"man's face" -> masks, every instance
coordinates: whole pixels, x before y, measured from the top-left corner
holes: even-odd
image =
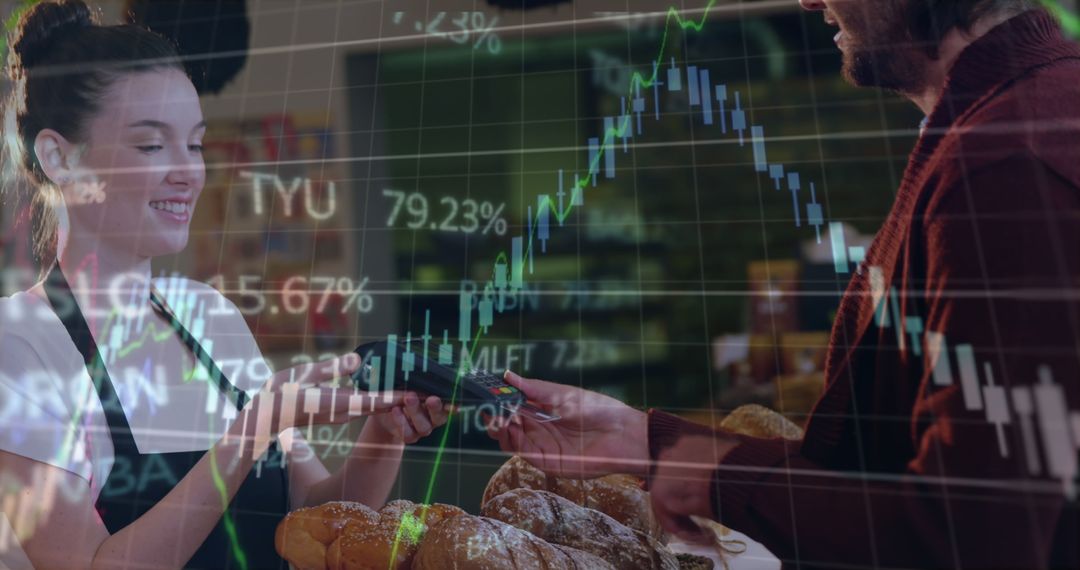
[[[827,22],[840,27],[835,40],[843,55],[843,72],[848,81],[858,86],[877,87],[908,93],[919,93],[924,86],[924,70],[929,58],[924,51],[912,41],[907,28],[909,4],[915,0],[822,0],[817,2],[804,1],[803,5],[809,9],[823,11]]]

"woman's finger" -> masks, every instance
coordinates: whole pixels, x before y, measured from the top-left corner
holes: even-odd
[[[399,407],[404,403],[405,392],[397,391],[374,393],[372,394],[359,392],[360,399],[356,402],[363,405],[363,413],[366,415],[376,413],[389,413],[394,408]],[[345,390],[349,395],[353,395],[353,391]]]
[[[297,397],[297,414],[315,413],[329,420],[332,414],[334,423],[341,423],[356,417],[388,412],[397,407],[401,406],[405,396],[404,392],[394,392],[371,395],[364,393],[355,393],[351,390],[340,388],[336,389],[323,387],[304,389]],[[317,404],[309,400],[312,398],[319,399]],[[304,410],[315,410],[308,413]]]
[[[418,436],[423,437],[431,433],[433,427],[425,409],[421,407],[419,399],[414,393],[406,394],[404,410],[406,415],[413,430]]]
[[[438,397],[434,396],[429,396],[424,403],[427,410],[428,416],[431,420],[433,427],[443,426],[448,421],[449,415],[449,411],[448,406],[444,405]]]
[[[300,389],[296,384],[284,386],[280,393],[267,395],[273,399],[266,399],[263,403],[272,402],[277,410],[280,418],[284,423],[282,427],[302,427],[314,424],[318,425],[332,423],[337,423],[347,420],[347,399],[343,399],[345,405],[341,405],[341,401],[332,390],[316,388]]]
[[[407,441],[409,435],[412,429],[401,407],[395,407],[390,413],[392,414],[396,431],[395,435],[403,441]]]
[[[350,420],[349,411],[349,391],[340,389],[320,388],[319,390],[321,394],[320,400],[321,408],[317,411],[318,416],[315,423],[331,423],[338,424],[346,422]]]

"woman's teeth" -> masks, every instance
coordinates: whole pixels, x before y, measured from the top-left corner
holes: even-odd
[[[152,208],[176,214],[187,214],[190,210],[190,204],[184,202],[162,201],[154,201],[149,203]]]

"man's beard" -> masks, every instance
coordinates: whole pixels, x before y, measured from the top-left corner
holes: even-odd
[[[888,1],[875,3],[879,10],[864,12],[857,22],[852,23],[852,29],[845,32],[847,36],[847,48],[844,52],[843,65],[843,74],[848,81],[857,86],[882,88],[904,93],[920,93],[925,86],[925,75],[928,58],[926,51],[912,41],[905,24],[907,2]]]
[[[874,87],[891,90],[901,93],[920,93],[924,87],[925,60],[920,60],[909,46],[872,48],[852,47],[844,56],[843,75],[850,83],[862,87]]]

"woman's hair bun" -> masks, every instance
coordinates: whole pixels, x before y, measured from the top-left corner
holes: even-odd
[[[11,69],[29,69],[47,60],[49,54],[59,41],[96,24],[93,14],[88,6],[81,0],[65,0],[47,1],[35,4],[21,16],[17,30],[11,42],[11,53],[9,63]]]

